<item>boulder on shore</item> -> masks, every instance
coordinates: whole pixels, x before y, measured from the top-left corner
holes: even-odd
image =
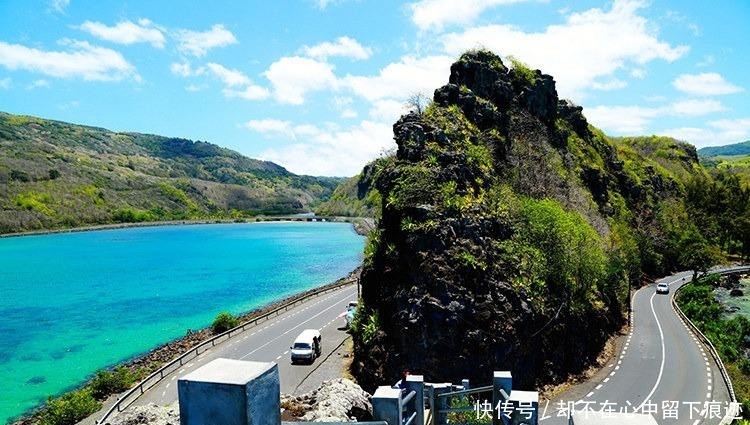
[[[179,410],[177,403],[167,406],[160,406],[153,404],[132,407],[116,416],[107,422],[108,425],[138,425],[142,424],[155,425],[179,425],[180,421],[179,414]]]
[[[297,396],[281,394],[282,407],[285,411],[284,420],[296,419],[309,422],[354,422],[372,419],[372,411],[371,396],[358,385],[349,379],[340,378],[332,380],[324,381],[319,389]]]

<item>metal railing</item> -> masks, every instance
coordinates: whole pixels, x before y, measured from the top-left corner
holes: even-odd
[[[434,409],[435,413],[435,424],[442,423],[443,418],[450,413],[471,412],[477,412],[477,408],[472,402],[472,406],[455,407],[451,406],[451,400],[455,397],[464,398],[468,399],[468,396],[476,394],[487,393],[493,394],[494,387],[491,385],[474,388],[467,388],[449,392],[442,393],[435,396],[435,401],[430,403],[435,406],[430,410]],[[502,390],[503,399],[507,400],[510,397]]]
[[[680,308],[676,301],[677,294],[685,285],[681,285],[675,292],[675,296],[671,298],[672,307],[693,332],[706,344],[712,357],[717,365],[730,395],[730,402],[736,403],[737,400],[731,380],[722,360],[713,344],[705,335],[684,313]],[[750,266],[743,266],[741,267],[724,268],[712,271],[710,273],[723,274],[727,274],[745,271],[750,271]],[[729,423],[726,418],[720,423]]]
[[[121,412],[129,406],[148,390],[172,373],[178,370],[188,362],[220,343],[242,333],[249,328],[257,326],[259,322],[266,321],[273,317],[277,317],[282,313],[305,302],[311,298],[325,294],[355,283],[358,278],[351,278],[300,294],[285,301],[280,305],[272,310],[251,319],[234,328],[206,340],[164,365],[144,379],[137,385],[126,392],[112,405],[96,423],[101,425],[114,414]]]
[[[402,410],[406,411],[413,410],[409,418],[404,420],[403,425],[411,425],[416,417],[418,412],[414,409],[409,409],[412,401],[416,395],[416,391],[413,390],[407,394],[401,401],[401,406]],[[419,424],[422,425],[424,424]]]

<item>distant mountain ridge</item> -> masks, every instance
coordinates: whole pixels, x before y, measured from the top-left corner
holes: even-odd
[[[99,128],[0,112],[0,233],[6,233],[127,222],[215,218],[240,218],[263,214],[288,214],[312,211],[321,202],[328,199],[335,188],[344,179],[295,175],[278,164],[249,158],[231,150],[207,142],[136,133],[115,132]]]
[[[702,158],[720,156],[750,155],[750,140],[747,141],[729,145],[710,147],[705,147],[698,150],[698,156]]]

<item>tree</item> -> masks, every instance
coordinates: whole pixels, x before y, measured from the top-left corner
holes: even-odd
[[[239,320],[234,316],[230,313],[226,312],[221,312],[215,319],[211,326],[212,332],[215,334],[219,334],[224,332],[235,327],[239,324]]]
[[[734,219],[732,227],[740,246],[740,253],[743,259],[750,258],[750,209],[748,209],[740,216]]]
[[[428,97],[421,93],[414,93],[409,96],[406,102],[406,108],[411,112],[415,112],[420,115],[422,115],[429,104],[430,100]]]
[[[704,237],[699,232],[692,230],[688,230],[683,236],[679,243],[679,255],[678,260],[681,266],[693,271],[693,280],[697,279],[699,273],[705,274],[711,266],[715,265],[721,262],[723,258],[720,249],[716,246],[708,243]]]

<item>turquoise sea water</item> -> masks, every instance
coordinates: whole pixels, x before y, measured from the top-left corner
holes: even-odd
[[[97,370],[133,357],[170,340],[184,335],[187,330],[207,327],[220,311],[241,313],[342,277],[360,264],[364,240],[346,223],[253,223],[150,227],[5,238],[0,238],[0,382],[3,386],[0,402],[0,424],[45,401],[47,397],[79,385]]]

